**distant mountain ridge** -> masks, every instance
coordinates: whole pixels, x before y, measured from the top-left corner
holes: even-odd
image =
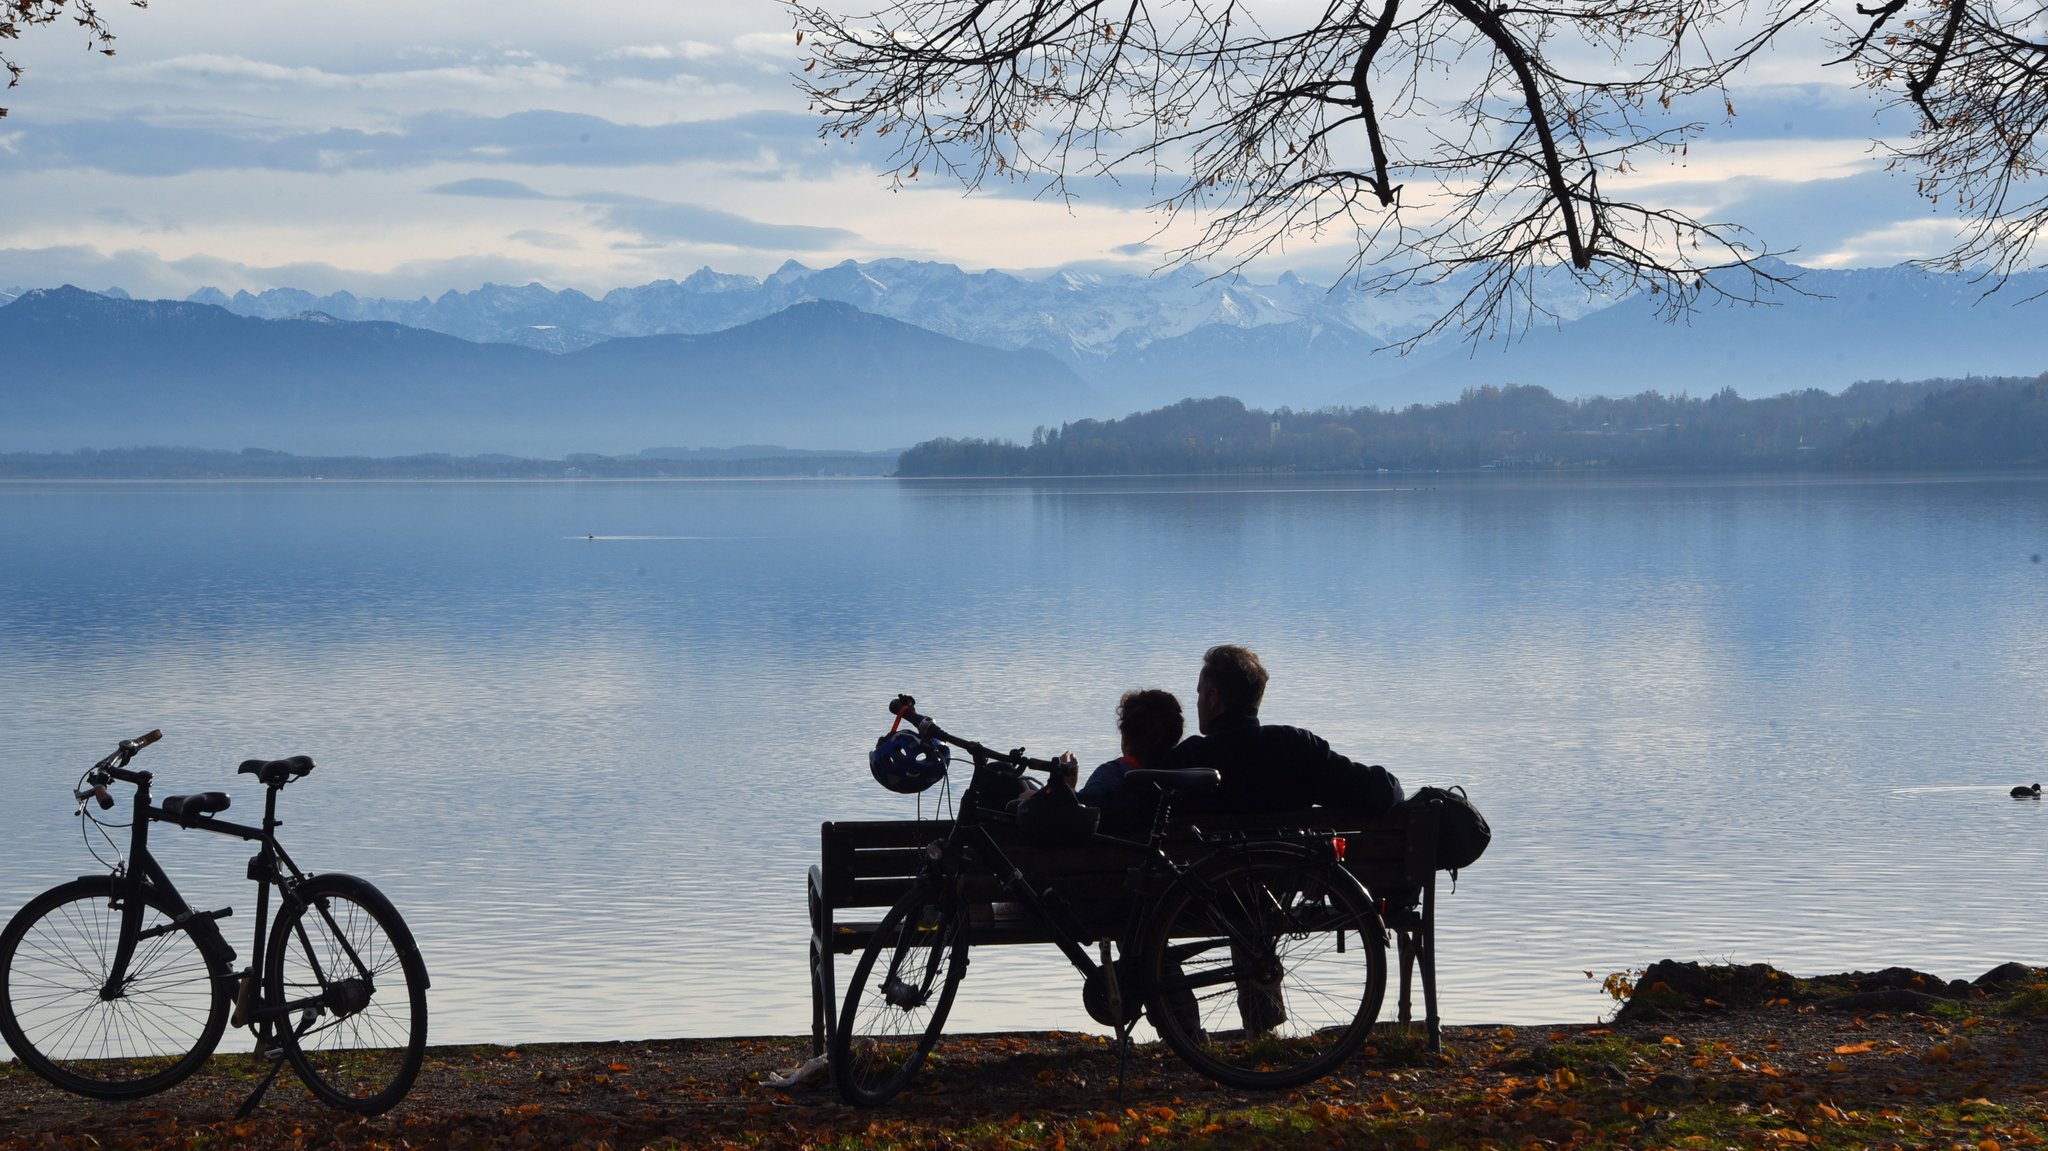
[[[266,321],[202,303],[122,300],[73,288],[31,291],[1,309],[0,452],[155,444],[210,448],[271,447],[302,454],[510,453],[553,458],[574,452],[633,453],[654,445],[764,443],[845,450],[886,450],[965,426],[998,428],[1013,436],[1105,403],[1067,368],[1043,352],[990,350],[836,303],[812,301],[717,333],[617,339],[561,356],[506,344],[473,342],[388,321],[344,321],[318,312]]]
[[[1453,399],[1469,388],[1500,384],[1537,385],[1565,397],[1630,395],[1647,389],[1708,395],[1730,386],[1744,397],[1757,398],[1816,388],[1835,393],[1857,381],[2036,375],[2048,367],[2048,300],[2030,299],[2048,291],[2048,272],[2018,276],[1987,298],[1987,283],[1900,266],[1862,269],[1795,269],[1804,295],[1782,290],[1766,305],[1714,304],[1675,324],[1657,320],[1650,298],[1633,298],[1555,328],[1538,328],[1513,348],[1439,348],[1418,355],[1385,380],[1349,389],[1338,399],[1345,404],[1375,404],[1389,391]]]
[[[619,337],[713,332],[763,317],[807,299],[837,301],[969,342],[1007,350],[1038,350],[1057,357],[1108,397],[1116,409],[1195,394],[1227,392],[1270,403],[1310,404],[1390,371],[1397,361],[1372,352],[1415,331],[1434,316],[1439,294],[1423,289],[1393,297],[1315,285],[1288,273],[1269,283],[1184,268],[1155,278],[1065,271],[1034,280],[997,271],[969,273],[949,264],[892,259],[814,269],[791,260],[765,279],[701,269],[688,277],[614,290],[597,299],[576,291],[494,285],[417,300],[366,299],[344,292],[321,297],[291,288],[232,295],[206,288],[188,298],[246,315],[280,319],[315,310],[348,319],[393,321],[482,342],[505,342],[562,353]]]
[[[1562,395],[1626,394],[1646,386],[1703,387],[1724,377],[1746,395],[1813,387],[1836,391],[1860,379],[2036,372],[2048,364],[2048,302],[2009,308],[2007,304],[2048,290],[2048,273],[2019,276],[2000,295],[1978,304],[1984,285],[1907,266],[1843,270],[1776,268],[1796,274],[1814,297],[1781,291],[1766,308],[1709,307],[1675,325],[1654,318],[1648,299],[1609,304],[1561,289],[1545,300],[1564,320],[1510,344],[1441,341],[1405,358],[1377,350],[1424,327],[1457,286],[1414,287],[1392,296],[1325,288],[1287,273],[1268,283],[1183,268],[1154,278],[1064,271],[1034,279],[993,271],[970,273],[950,264],[891,259],[813,269],[792,260],[764,279],[703,269],[686,278],[612,290],[598,299],[573,290],[491,285],[429,299],[393,300],[276,289],[257,294],[202,290],[191,297],[244,315],[283,318],[315,310],[346,319],[398,322],[482,342],[504,342],[563,354],[618,337],[709,333],[765,317],[804,300],[833,300],[968,342],[1054,355],[1106,397],[1115,413],[1194,396],[1228,394],[1260,407],[1314,408],[1331,403],[1389,406],[1454,399],[1467,387],[1511,382],[1544,386]]]

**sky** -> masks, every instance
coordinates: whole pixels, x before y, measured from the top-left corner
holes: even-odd
[[[822,141],[791,76],[803,63],[788,13],[772,0],[625,0],[581,7],[534,0],[157,0],[147,10],[109,6],[119,54],[101,58],[67,27],[39,28],[8,48],[27,72],[0,130],[0,287],[120,287],[138,296],[181,297],[202,286],[255,291],[277,286],[402,298],[527,281],[597,293],[709,268],[763,276],[791,258],[812,266],[896,256],[1039,275],[1063,267],[1150,273],[1165,266],[1170,242],[1135,191],[1064,204],[999,190],[970,196],[942,181],[893,188],[867,144]],[[1818,67],[1825,46],[1813,35],[1764,58],[1732,96],[1740,115],[1669,167],[1630,174],[1631,190],[1745,226],[1799,264],[1826,267],[1882,266],[1944,250],[1953,231],[1871,147],[1875,107],[1842,70]],[[1247,269],[1255,278],[1287,271],[1328,283],[1351,250],[1341,240],[1297,244]],[[1272,0],[1277,15],[1300,0]]]

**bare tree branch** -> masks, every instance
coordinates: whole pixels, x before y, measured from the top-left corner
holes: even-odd
[[[1293,242],[1335,236],[1354,244],[1351,274],[1382,291],[1423,284],[1453,285],[1452,305],[1430,330],[1509,335],[1546,318],[1562,286],[1604,296],[1640,290],[1676,315],[1708,296],[1756,300],[1784,281],[1744,230],[1610,195],[1604,182],[1683,149],[1704,125],[1676,122],[1668,109],[1690,95],[1725,93],[1726,79],[1820,6],[1815,0],[1330,0],[1303,26],[1270,31],[1234,0],[1019,0],[888,0],[881,10],[852,19],[814,0],[790,0],[797,27],[815,55],[800,81],[829,136],[870,132],[897,137],[887,163],[900,178],[940,171],[975,189],[995,175],[1062,198],[1080,195],[1084,181],[1144,170],[1157,189],[1162,233],[1194,236],[1172,254],[1178,262],[1225,260],[1232,269]]]
[[[1893,168],[1915,176],[1920,193],[1937,207],[1946,201],[1965,221],[1960,239],[1948,252],[1921,263],[1940,270],[1977,273],[1994,292],[2013,274],[2039,266],[2038,238],[2048,223],[2048,190],[2038,180],[2048,173],[2048,0],[1891,0],[1880,8],[1855,10],[1868,22],[1858,31],[1844,24],[1844,38],[1855,32],[1843,55],[1866,87],[1890,97],[1891,104],[1913,106],[1919,126],[1907,141],[1889,144]],[[1891,18],[1904,13],[1896,32],[1882,32]]]
[[[107,56],[114,56],[114,36],[92,0],[0,0],[0,41],[18,39],[23,30],[51,24],[66,16],[86,31],[88,47]],[[7,90],[17,87],[26,70],[4,53],[0,53],[0,65],[8,74]],[[128,0],[135,7],[147,7],[147,0]],[[5,107],[0,107],[0,118],[9,114]]]

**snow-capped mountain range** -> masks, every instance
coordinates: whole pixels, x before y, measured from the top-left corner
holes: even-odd
[[[256,294],[204,289],[187,298],[252,317],[284,319],[318,311],[341,319],[390,321],[482,342],[506,342],[563,353],[618,337],[709,333],[759,319],[811,298],[839,302],[958,339],[1004,350],[1041,350],[1061,359],[1123,409],[1225,391],[1255,404],[1313,406],[1400,367],[1392,356],[1372,356],[1374,350],[1416,332],[1435,317],[1443,299],[1424,288],[1393,296],[1313,284],[1288,273],[1268,283],[1185,268],[1154,277],[1061,271],[1034,280],[993,270],[973,274],[949,264],[891,259],[813,269],[791,260],[765,279],[701,269],[689,277],[612,290],[598,299],[573,290],[492,285],[431,299],[397,300],[275,289]],[[1591,311],[1594,303],[1562,293],[1555,305],[1568,317]]]
[[[1396,406],[1456,398],[1466,387],[1506,383],[1539,384],[1564,397],[1733,388],[1748,397],[1814,387],[1835,392],[1857,380],[2036,374],[2048,366],[2048,272],[2020,276],[1986,299],[1984,282],[1909,267],[1830,270],[1784,268],[1805,292],[1781,290],[1764,306],[1709,306],[1673,324],[1655,316],[1649,299],[1609,303],[1562,284],[1547,302],[1562,322],[1536,328],[1520,341],[1439,340],[1403,357],[1382,349],[1424,327],[1443,308],[1450,286],[1412,288],[1392,295],[1318,285],[1287,274],[1269,282],[1184,269],[1153,277],[1063,271],[1035,278],[929,262],[885,260],[813,269],[792,261],[765,278],[711,271],[590,296],[577,291],[495,285],[411,301],[276,288],[257,294],[202,289],[187,299],[253,318],[392,322],[484,344],[511,344],[563,356],[616,339],[709,334],[758,321],[810,300],[833,302],[990,349],[1049,353],[1094,390],[1102,406],[1064,414],[1073,419],[1116,416],[1197,396],[1232,395],[1255,407]],[[992,434],[998,429],[962,425],[957,435]],[[21,292],[0,291],[0,307]]]

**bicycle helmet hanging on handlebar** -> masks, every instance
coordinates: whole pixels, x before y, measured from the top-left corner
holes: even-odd
[[[870,770],[877,782],[890,791],[903,794],[916,794],[927,790],[945,777],[950,760],[950,751],[944,744],[917,731],[899,729],[903,719],[915,715],[910,697],[900,696],[890,707],[897,720],[890,732],[880,737],[870,755]]]

